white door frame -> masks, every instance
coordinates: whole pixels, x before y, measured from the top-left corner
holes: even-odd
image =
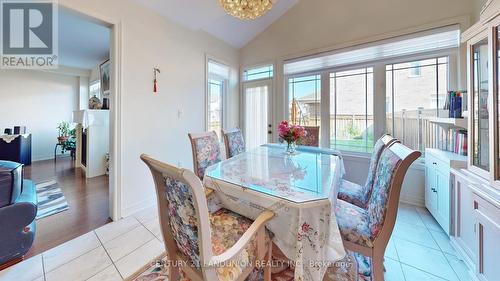
[[[59,5],[75,12],[86,16],[97,23],[106,26],[111,29],[110,44],[111,77],[110,82],[111,95],[110,122],[110,162],[109,185],[109,212],[110,218],[114,221],[121,219],[121,189],[122,151],[121,143],[122,135],[121,104],[122,74],[122,48],[123,44],[122,25],[121,21],[113,18],[105,17],[101,14],[71,6],[71,4],[59,3]]]
[[[274,89],[273,84],[274,82],[272,78],[268,78],[264,79],[261,79],[249,81],[242,82],[242,91],[241,100],[242,108],[241,112],[242,120],[241,124],[244,133],[246,130],[246,122],[245,118],[246,114],[246,98],[245,96],[247,87],[260,86],[268,86],[268,110],[267,108],[268,114],[268,125],[270,124],[272,126],[271,128],[267,127],[267,131],[271,130],[272,134],[268,134],[268,142],[272,142],[277,129],[274,120]]]

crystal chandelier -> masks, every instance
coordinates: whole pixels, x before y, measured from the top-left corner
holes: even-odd
[[[255,19],[263,15],[272,8],[273,4],[271,0],[218,0],[224,9],[228,14],[243,20],[248,20]]]

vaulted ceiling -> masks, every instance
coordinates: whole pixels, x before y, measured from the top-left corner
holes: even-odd
[[[274,0],[275,4],[271,11],[260,18],[250,21],[246,21],[240,20],[226,14],[220,5],[218,0],[134,0],[152,9],[168,19],[194,30],[203,30],[224,41],[237,48],[241,48],[285,13],[289,9],[295,5],[299,0]]]

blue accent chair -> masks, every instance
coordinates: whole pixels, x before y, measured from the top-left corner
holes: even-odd
[[[35,219],[37,211],[37,198],[35,186],[32,181],[23,179],[23,165],[15,162],[0,160],[0,265],[4,264],[10,261],[21,258],[26,254],[32,245],[34,240],[36,229]]]

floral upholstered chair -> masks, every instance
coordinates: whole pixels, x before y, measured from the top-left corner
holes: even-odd
[[[217,163],[221,161],[221,153],[220,148],[219,139],[216,133],[214,131],[210,132],[195,134],[188,134],[191,142],[192,147],[193,159],[193,166],[195,174],[202,180],[204,176],[206,168]]]
[[[399,143],[394,143],[382,152],[379,163],[377,167],[373,190],[366,209],[341,200],[337,200],[335,211],[337,220],[345,248],[349,251],[355,252],[354,259],[359,263],[363,263],[363,265],[358,267],[365,269],[359,272],[364,276],[362,280],[367,280],[371,277],[376,281],[383,281],[383,260],[385,250],[395,224],[400,195],[401,188],[404,178],[409,167],[413,162],[421,156],[420,152],[412,150]]]
[[[222,130],[222,133],[224,137],[224,141],[226,153],[227,158],[230,158],[241,153],[245,151],[245,143],[243,135],[241,129],[237,128],[229,130]]]
[[[380,157],[385,148],[386,148],[395,142],[399,142],[397,140],[388,135],[385,135],[376,142],[371,158],[369,167],[368,176],[364,186],[342,179],[340,185],[339,189],[338,198],[344,201],[348,202],[357,206],[361,208],[366,208],[372,192],[376,173],[377,166],[379,162]]]
[[[300,144],[304,146],[308,146],[319,147],[319,135],[320,127],[318,126],[304,126],[305,131],[307,132],[306,137],[303,138]]]
[[[199,281],[204,280],[219,281],[238,281],[243,280],[252,281],[263,280],[270,281],[271,271],[269,266],[264,267],[264,277],[254,272],[263,272],[256,269],[255,264],[268,264],[272,255],[272,244],[264,225],[275,215],[270,211],[264,211],[254,221],[226,209],[222,209],[210,215],[201,181],[193,172],[175,167],[158,161],[146,155],[141,155],[141,158],[151,170],[156,188],[160,223],[168,258],[168,280],[179,280],[180,275],[185,280]]]

